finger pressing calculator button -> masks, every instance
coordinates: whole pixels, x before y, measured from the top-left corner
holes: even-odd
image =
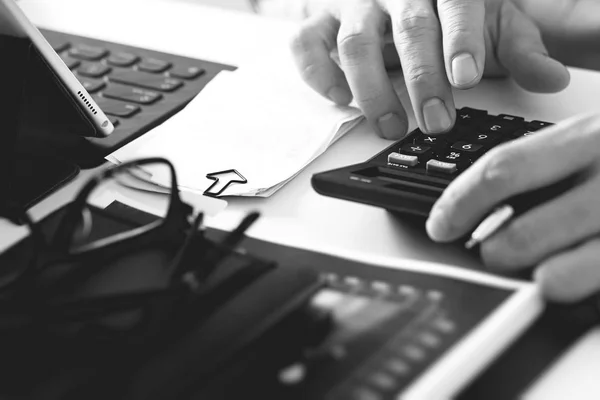
[[[433,153],[432,152],[432,147],[419,144],[406,143],[402,146],[399,153],[403,154],[417,156],[420,161],[425,161],[432,157]]]
[[[458,168],[456,163],[445,162],[437,160],[431,159],[426,164],[426,172],[438,172],[446,174],[453,174],[457,172]]]
[[[393,152],[388,155],[388,163],[402,165],[412,167],[412,166],[416,166],[418,163],[418,157],[413,155],[400,154],[400,153]]]
[[[535,121],[530,122],[527,126],[527,129],[531,131],[535,131],[554,125],[554,124],[547,122],[535,120]]]

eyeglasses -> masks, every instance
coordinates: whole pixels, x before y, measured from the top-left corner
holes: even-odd
[[[3,298],[0,304],[0,327],[10,327],[9,321],[19,321],[11,327],[16,330],[28,323],[57,324],[94,323],[116,314],[135,311],[146,313],[145,317],[136,318],[140,323],[149,321],[147,313],[149,309],[161,309],[167,317],[176,303],[179,314],[198,305],[198,296],[207,292],[206,283],[227,257],[240,257],[258,269],[267,268],[266,264],[256,262],[251,256],[237,252],[235,248],[244,236],[244,232],[256,221],[259,213],[251,213],[220,243],[209,240],[203,234],[203,213],[194,213],[193,207],[183,202],[179,194],[175,169],[168,160],[161,158],[148,158],[124,163],[104,170],[85,184],[73,201],[62,210],[62,215],[55,219],[52,226],[33,223],[25,212],[23,217],[31,230],[34,247],[30,250],[31,258],[1,287]],[[107,269],[118,269],[124,259],[129,262],[143,252],[155,252],[160,255],[158,274],[160,278],[154,287],[130,287],[116,292],[97,291],[92,295],[79,293],[107,273]],[[159,205],[161,217],[148,219],[148,223],[138,224],[123,220],[122,214],[112,212],[110,207],[102,207],[102,199],[129,192],[139,198],[149,197]],[[150,274],[149,268],[136,271],[138,277]],[[156,191],[163,192],[163,196],[156,202]],[[156,314],[150,319],[158,321]]]

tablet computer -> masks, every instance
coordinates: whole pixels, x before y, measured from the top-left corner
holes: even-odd
[[[37,28],[33,24],[27,17],[14,0],[0,0],[0,35],[26,39],[29,39],[45,63],[51,70],[76,107],[80,109],[81,113],[92,125],[95,129],[94,137],[105,137],[111,134],[114,129],[113,124],[96,103]]]

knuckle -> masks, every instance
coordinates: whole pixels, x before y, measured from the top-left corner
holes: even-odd
[[[522,165],[520,153],[508,148],[503,148],[499,147],[491,150],[488,154],[481,172],[480,180],[484,190],[494,193],[502,194],[510,190],[510,188],[515,182],[519,175],[519,171],[523,170],[519,167]]]
[[[430,83],[435,81],[438,77],[435,66],[428,64],[421,64],[416,62],[414,63],[408,63],[404,69],[405,78],[408,83],[417,84]]]
[[[534,227],[520,219],[517,219],[508,226],[504,235],[504,239],[508,253],[513,263],[517,263],[521,265],[528,264],[538,251],[539,234]]]
[[[438,28],[438,23],[436,15],[432,10],[422,8],[413,10],[406,11],[398,18],[394,19],[393,26],[394,32],[400,41],[404,41],[424,40],[431,37],[432,34],[437,34]]]
[[[530,266],[536,256],[536,248],[539,238],[534,229],[517,220],[513,222],[498,235],[483,243],[481,249],[481,256],[485,264],[494,267],[509,268],[513,269],[525,266]]]
[[[308,26],[304,25],[294,32],[290,40],[290,47],[294,53],[301,55],[302,54],[309,52],[314,48],[315,42],[312,31],[310,30]]]
[[[377,44],[376,39],[362,31],[356,31],[344,32],[340,31],[338,38],[338,47],[341,58],[344,64],[357,64],[369,59],[373,46]]]

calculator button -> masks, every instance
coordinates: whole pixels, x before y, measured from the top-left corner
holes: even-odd
[[[524,119],[525,118],[507,114],[499,114],[497,118],[501,120],[517,123],[523,123],[524,121]]]
[[[482,145],[464,141],[459,142],[455,143],[450,148],[461,152],[465,153],[470,157],[468,158],[476,157],[482,154],[484,149]]]
[[[457,171],[461,171],[467,168],[471,163],[469,158],[466,153],[455,151],[450,150],[443,153],[437,156],[436,159],[443,162],[456,164]]]
[[[487,111],[483,110],[476,109],[465,107],[457,110],[457,124],[471,124],[476,122],[487,116]]]
[[[434,152],[444,150],[448,144],[446,140],[446,135],[434,136],[426,135],[421,133],[415,136],[414,144],[425,145],[432,148]]]
[[[513,136],[516,139],[522,137],[530,136],[531,135],[535,133],[535,131],[533,131],[526,129],[521,129],[517,131],[516,131]]]
[[[136,63],[140,59],[137,55],[125,52],[119,52],[113,54],[108,57],[106,61],[110,64],[115,66],[124,67],[128,67]]]
[[[527,124],[527,129],[531,131],[535,131],[554,125],[554,124],[547,122],[535,120]]]
[[[432,159],[427,162],[426,167],[426,172],[437,172],[450,175],[456,173],[458,169],[457,163],[453,163],[436,160]]]
[[[428,146],[417,144],[408,143],[404,144],[400,150],[400,153],[403,154],[417,156],[420,161],[425,161],[432,157],[432,148]]]
[[[487,133],[474,133],[467,135],[464,139],[468,142],[483,146],[491,147],[500,142],[502,138],[499,134]]]
[[[411,167],[416,166],[418,163],[418,157],[413,155],[400,154],[400,153],[393,152],[388,155],[388,163],[408,166]]]
[[[502,135],[507,136],[505,135],[510,135],[523,126],[521,124],[517,124],[503,120],[496,119],[493,121],[487,122],[481,125],[480,127],[483,133],[493,133]]]

